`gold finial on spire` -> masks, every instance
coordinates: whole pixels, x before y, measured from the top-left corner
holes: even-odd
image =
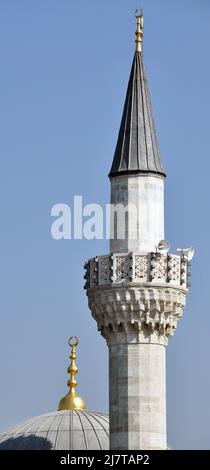
[[[76,357],[76,348],[79,342],[79,341],[78,337],[71,337],[68,342],[68,343],[71,348],[71,353],[70,357],[71,361],[70,365],[67,370],[67,371],[70,375],[70,380],[68,380],[67,384],[70,388],[70,390],[66,396],[61,399],[58,409],[61,410],[84,410],[86,407],[84,400],[76,394],[75,388],[77,387],[77,381],[75,378],[76,373],[77,375],[78,369],[75,363]]]
[[[136,33],[136,50],[137,52],[141,52],[142,50],[143,32],[144,19],[143,18],[143,11],[141,8],[140,12],[139,14],[137,9],[135,12],[135,16],[137,20],[137,29],[135,35]]]

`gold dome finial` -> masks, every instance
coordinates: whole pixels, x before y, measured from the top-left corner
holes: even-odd
[[[137,29],[135,35],[136,33],[136,50],[137,52],[141,52],[142,50],[143,32],[144,19],[143,18],[143,11],[141,8],[140,12],[139,14],[137,9],[135,12],[135,16],[137,20]]]
[[[59,405],[58,410],[84,410],[86,407],[84,400],[76,394],[75,388],[77,387],[77,381],[75,378],[76,373],[77,375],[78,369],[75,363],[76,357],[76,348],[79,342],[79,341],[78,337],[73,337],[73,336],[69,339],[68,343],[71,348],[71,353],[70,357],[71,361],[70,365],[67,370],[67,371],[70,375],[70,380],[68,380],[67,384],[70,388],[70,390],[67,395],[63,397],[60,401]]]

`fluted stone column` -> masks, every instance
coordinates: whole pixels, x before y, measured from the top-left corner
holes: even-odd
[[[124,334],[119,334],[117,338],[109,338],[109,390],[110,438],[111,448],[116,450],[137,449],[164,449],[167,447],[166,436],[166,404],[165,369],[165,346],[163,337],[163,344],[136,342],[139,340],[134,333],[133,338],[129,343]]]

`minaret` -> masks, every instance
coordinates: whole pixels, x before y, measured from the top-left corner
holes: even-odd
[[[137,14],[136,49],[133,61],[118,139],[112,167],[109,175],[111,184],[111,202],[114,208],[111,212],[111,225],[110,254],[106,256],[99,256],[86,262],[86,286],[90,310],[97,323],[98,329],[106,340],[109,350],[109,404],[110,426],[110,450],[167,449],[166,424],[166,394],[165,353],[169,337],[173,335],[184,308],[188,289],[188,266],[192,253],[188,250],[181,250],[179,255],[168,254],[169,245],[164,240],[164,182],[165,174],[161,161],[152,111],[142,52],[143,28],[143,11]],[[125,233],[122,237],[122,227]]]

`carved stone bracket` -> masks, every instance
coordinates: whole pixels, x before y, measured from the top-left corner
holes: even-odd
[[[108,341],[115,341],[117,335],[122,341],[137,342],[156,342],[167,345],[168,337],[173,335],[179,319],[182,315],[186,300],[187,289],[176,288],[172,287],[158,285],[150,287],[144,287],[130,283],[130,285],[124,286],[108,286],[89,288],[87,292],[89,303],[89,307],[100,331],[102,335]]]

